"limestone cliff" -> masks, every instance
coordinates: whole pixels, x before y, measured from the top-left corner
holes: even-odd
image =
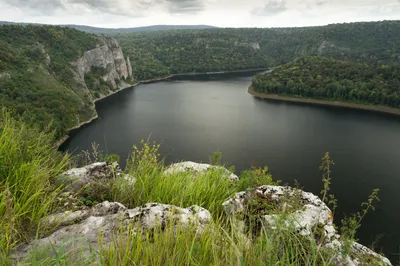
[[[125,58],[122,50],[117,40],[110,38],[99,38],[99,43],[96,48],[84,52],[83,56],[74,62],[72,62],[72,70],[74,77],[74,82],[72,85],[74,92],[79,95],[83,102],[84,108],[86,110],[84,118],[78,117],[78,124],[82,123],[82,120],[86,121],[97,117],[94,104],[95,98],[102,98],[113,92],[123,89],[130,86],[126,81],[133,81],[132,67],[130,63],[129,56]],[[98,80],[95,82],[100,88],[100,84],[103,84],[100,92],[93,91],[93,88],[89,88],[87,83],[85,80],[86,75],[93,70],[93,68],[101,69],[102,73]]]
[[[97,67],[102,68],[107,70],[105,75],[102,78],[104,81],[109,82],[114,89],[118,87],[116,81],[120,81],[122,78],[127,79],[132,77],[131,70],[132,69],[130,65],[129,58],[127,58],[129,63],[124,59],[124,55],[121,48],[116,40],[111,38],[101,40],[105,42],[94,49],[85,52],[83,56],[73,63],[73,69],[75,73],[77,78],[81,79],[84,83],[85,78],[85,74],[91,71],[92,67]]]

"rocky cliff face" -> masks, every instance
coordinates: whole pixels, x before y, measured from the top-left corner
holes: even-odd
[[[127,58],[127,62],[124,58],[124,55],[121,48],[118,42],[114,39],[110,38],[108,39],[104,39],[104,44],[92,50],[86,51],[82,57],[72,64],[76,77],[80,79],[84,82],[85,78],[85,74],[91,71],[92,67],[96,67],[106,69],[106,74],[102,78],[105,82],[109,82],[114,89],[118,87],[116,82],[122,79],[127,79],[132,77],[131,72],[132,68],[130,64],[129,58]]]
[[[83,117],[78,115],[77,118],[78,119],[77,124],[97,117],[97,115],[94,104],[95,98],[88,87],[85,81],[85,75],[89,73],[94,68],[103,69],[103,75],[99,78],[108,86],[107,92],[96,96],[99,97],[103,97],[118,90],[131,86],[124,81],[133,81],[132,67],[130,63],[129,56],[125,58],[122,50],[117,40],[110,38],[101,38],[100,43],[97,47],[91,50],[84,52],[84,55],[74,62],[72,64],[72,70],[74,77],[74,83],[72,84],[72,88],[76,94],[78,94],[83,101],[82,109],[86,111]],[[101,83],[99,79],[97,83]]]

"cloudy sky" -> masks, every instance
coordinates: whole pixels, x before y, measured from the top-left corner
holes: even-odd
[[[78,24],[102,27],[133,27],[160,24],[205,24],[223,27],[266,27],[322,25],[331,23],[361,21],[390,20],[400,19],[400,0],[0,0],[0,20],[7,21],[30,22],[53,24]]]

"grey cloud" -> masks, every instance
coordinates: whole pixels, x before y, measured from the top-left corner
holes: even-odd
[[[203,11],[205,9],[205,5],[203,1],[199,0],[166,0],[166,1],[168,5],[168,9],[170,13],[195,13]]]
[[[81,4],[85,5],[89,7],[96,8],[109,8],[116,4],[115,1],[111,0],[67,0],[68,3],[77,4]]]
[[[252,12],[253,15],[263,16],[272,15],[278,14],[283,12],[287,10],[288,9],[286,6],[286,1],[282,0],[270,0],[266,2],[263,7],[253,9]]]
[[[317,6],[322,6],[328,3],[330,1],[326,0],[317,0],[316,3]]]
[[[117,15],[128,16],[132,16],[139,17],[143,15],[143,11],[147,10],[149,6],[159,0],[145,0],[133,1],[127,0],[129,1],[123,0],[66,0],[68,4],[75,4],[82,5],[90,9],[98,11],[103,13],[107,13]]]
[[[132,16],[141,16],[145,15],[146,11],[150,10],[154,7],[160,7],[165,8],[171,13],[193,13],[198,12],[204,10],[204,5],[203,0],[63,0],[70,4],[78,4],[86,6],[88,8],[99,11],[104,13],[108,13],[117,15]]]
[[[65,7],[62,1],[60,0],[5,0],[5,3],[11,6],[13,6],[23,10],[29,10],[36,11],[43,14],[51,14],[58,9],[65,9]]]

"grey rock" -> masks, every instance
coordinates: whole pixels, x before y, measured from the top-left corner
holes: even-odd
[[[195,205],[187,208],[181,208],[171,205],[155,203],[148,203],[141,207],[130,210],[128,210],[129,218],[136,222],[139,222],[141,228],[146,230],[153,229],[159,227],[163,228],[169,224],[174,224],[172,225],[180,224],[183,228],[187,228],[189,226],[196,228],[196,232],[203,232],[205,225],[209,224],[213,220],[209,211],[201,207]]]
[[[238,46],[243,47],[250,48],[254,50],[260,50],[260,46],[258,42],[243,42],[235,41],[234,46]]]
[[[74,192],[78,192],[86,185],[96,182],[106,182],[115,178],[120,170],[111,164],[104,162],[98,162],[79,168],[74,168],[67,171],[63,173],[57,177],[57,183],[62,183],[65,187],[67,191]]]
[[[18,247],[13,254],[12,257],[15,262],[22,261],[28,256],[32,250],[44,250],[48,252],[47,256],[54,256],[53,251],[63,248],[64,252],[68,252],[68,258],[71,264],[79,263],[79,258],[89,259],[99,250],[99,244],[106,246],[112,243],[118,235],[121,229],[125,229],[125,233],[128,225],[133,234],[157,228],[163,229],[169,226],[174,226],[176,229],[179,223],[183,229],[190,227],[195,228],[197,232],[202,233],[206,225],[212,221],[211,214],[203,208],[197,206],[193,206],[186,208],[182,208],[170,205],[154,203],[149,203],[143,206],[134,209],[128,210],[122,204],[114,202],[103,202],[84,212],[80,211],[68,213],[68,217],[74,217],[74,219],[68,218],[69,225],[63,226],[48,236],[34,241],[28,244]],[[56,216],[52,215],[44,219],[47,221],[54,220]],[[63,219],[63,214],[59,214],[58,222]],[[64,219],[64,224],[68,219]]]
[[[212,169],[218,170],[222,171],[227,178],[232,182],[235,182],[239,180],[238,176],[232,173],[223,167],[221,166],[213,166],[215,165],[197,163],[189,161],[185,161],[187,162],[182,162],[170,165],[164,172],[164,175],[169,175],[175,173],[185,173],[185,172],[194,174],[194,176],[197,174],[206,172]]]
[[[316,196],[311,193],[305,192],[301,190],[289,187],[277,186],[261,186],[251,191],[238,193],[232,198],[223,203],[223,207],[226,213],[231,216],[234,216],[239,213],[243,213],[246,211],[249,200],[255,198],[271,202],[282,208],[281,212],[285,212],[285,208],[290,208],[287,204],[287,199],[291,197],[301,201],[301,207],[288,215],[287,226],[289,226],[302,235],[307,236],[312,236],[314,229],[318,226],[323,226],[323,236],[324,241],[328,242],[338,238],[338,236],[333,225],[333,216],[331,210]],[[267,225],[274,230],[281,216],[278,214],[268,214],[260,217],[265,223]]]
[[[385,257],[360,244],[356,242],[352,244],[352,251],[356,258],[357,257],[374,258],[374,260],[373,264],[376,265],[392,265],[390,261]],[[359,261],[360,260],[355,259],[354,261],[353,259],[354,265],[364,265],[366,264]]]
[[[84,78],[86,73],[90,72],[92,67],[97,67],[102,68],[107,70],[107,72],[102,78],[105,82],[109,82],[114,89],[117,88],[116,80],[123,78],[127,79],[130,75],[129,74],[128,65],[124,58],[123,52],[121,48],[116,40],[112,38],[104,38],[104,44],[94,49],[85,52],[84,55],[72,64],[77,78],[84,82]]]
[[[0,80],[3,79],[7,79],[11,78],[11,76],[9,72],[4,72],[0,73]]]
[[[342,256],[343,244],[333,224],[333,216],[331,211],[320,198],[311,193],[290,187],[276,186],[262,186],[252,190],[236,193],[233,197],[222,204],[225,212],[228,216],[237,217],[237,227],[239,231],[243,231],[245,227],[245,222],[239,214],[245,213],[248,207],[248,203],[253,199],[262,200],[266,200],[268,204],[274,204],[283,209],[279,210],[283,212],[288,208],[287,199],[293,197],[301,203],[301,207],[286,215],[286,220],[282,222],[280,214],[274,214],[260,215],[263,224],[273,230],[276,229],[278,221],[282,225],[286,225],[300,234],[307,237],[315,237],[313,232],[316,227],[323,228],[318,240],[322,247],[333,249],[337,255],[333,258],[335,265],[351,266],[356,265],[365,265],[365,262],[359,260],[359,258],[374,258],[373,265],[391,265],[390,261],[386,258],[358,243],[354,242],[352,245],[352,256]]]
[[[131,86],[130,84],[124,83],[121,84],[122,79],[128,79],[130,76],[129,72],[130,62],[129,63],[125,61],[123,52],[117,41],[115,39],[106,37],[99,37],[100,44],[94,49],[84,52],[83,56],[71,64],[71,69],[74,76],[74,81],[71,85],[72,90],[82,99],[81,108],[93,118],[97,118],[97,113],[95,109],[94,100],[85,82],[85,74],[91,71],[92,67],[97,67],[105,69],[107,73],[100,78],[105,82],[109,84],[110,88],[109,94],[116,90],[123,89]],[[77,124],[81,124],[80,118],[78,116]]]
[[[45,58],[45,63],[48,67],[51,63],[51,58],[50,56],[46,51],[43,44],[42,44],[38,42],[36,44],[38,48],[44,56]]]
[[[113,180],[118,178],[122,178],[131,180],[130,184],[134,185],[136,180],[132,177],[128,175],[124,175],[121,170],[117,163],[98,162],[79,168],[74,168],[67,171],[62,174],[56,178],[56,183],[65,186],[65,191],[78,193],[83,188],[87,185],[93,183],[105,183]]]
[[[134,79],[133,72],[131,64],[130,59],[128,56],[126,59],[128,72],[128,76],[129,76],[131,81],[135,80]]]

